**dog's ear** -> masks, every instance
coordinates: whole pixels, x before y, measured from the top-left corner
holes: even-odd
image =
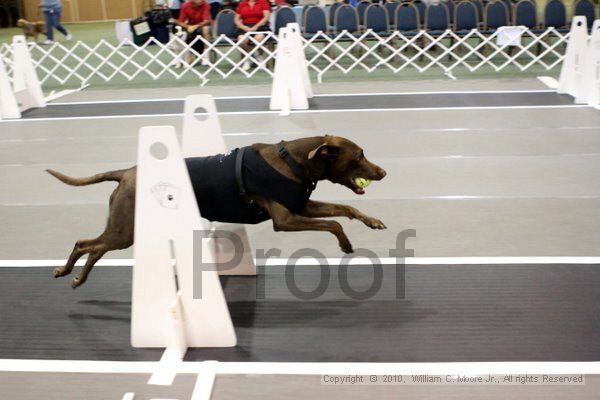
[[[308,159],[311,160],[316,157],[329,160],[337,158],[339,151],[339,147],[326,143],[322,144],[308,153]]]
[[[25,25],[26,21],[22,19],[19,19],[17,22],[17,26],[19,27],[23,27]]]

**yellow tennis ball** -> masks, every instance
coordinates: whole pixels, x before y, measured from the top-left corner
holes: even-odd
[[[363,189],[370,185],[372,180],[365,178],[358,177],[354,179],[355,184],[360,188]]]

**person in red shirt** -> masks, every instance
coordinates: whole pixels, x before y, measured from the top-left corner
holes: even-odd
[[[268,26],[271,6],[268,0],[244,0],[237,5],[235,23],[238,29],[238,42],[244,50],[249,51],[249,41],[246,34],[249,32],[264,32],[269,30]],[[253,35],[256,41],[261,42],[264,38],[264,34]],[[250,63],[246,60],[241,68],[247,71],[250,67]]]
[[[207,41],[211,41],[211,27],[210,6],[206,0],[191,0],[184,3],[181,7],[179,18],[176,24],[186,29],[188,33],[187,39],[187,43],[190,43],[194,41],[198,35],[202,35]],[[193,44],[192,48],[200,54],[202,54],[202,65],[207,65],[209,62],[209,56],[208,51],[204,52],[204,43],[202,40],[198,40]],[[188,60],[189,63],[193,62],[193,56],[192,61]]]

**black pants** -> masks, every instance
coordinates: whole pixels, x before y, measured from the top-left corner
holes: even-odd
[[[188,33],[188,35],[186,43],[188,43],[188,44],[192,42],[199,36],[198,40],[192,45],[192,49],[193,49],[201,55],[204,51],[205,46],[203,41],[202,40],[202,28],[204,27],[200,27],[190,33]]]

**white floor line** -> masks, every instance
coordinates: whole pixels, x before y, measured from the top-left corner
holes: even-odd
[[[218,365],[218,361],[206,361],[202,363],[201,371],[198,374],[196,382],[192,393],[191,400],[210,400],[212,393],[214,384],[216,377]]]
[[[562,264],[583,265],[600,264],[600,257],[596,256],[476,256],[472,257],[417,257],[404,259],[405,265],[549,265]],[[350,265],[370,265],[371,263],[368,259],[360,257],[349,258],[327,258],[318,260],[313,258],[304,258],[293,260],[286,258],[272,258],[255,260],[258,266],[279,267],[290,265],[304,266],[325,265],[336,266],[346,262]],[[66,260],[56,259],[43,260],[39,259],[24,260],[16,259],[14,260],[0,260],[0,268],[29,268],[65,266]],[[134,264],[134,259],[102,259],[95,265],[100,266],[109,266],[130,267]],[[382,265],[395,265],[402,261],[392,257],[380,257],[378,263]],[[85,259],[81,259],[75,264],[82,267],[85,263]]]
[[[537,78],[543,83],[555,92],[558,87],[559,83],[558,82],[555,78],[547,76],[538,76]]]
[[[543,90],[490,90],[478,91],[474,90],[454,91],[435,91],[413,92],[376,92],[354,93],[338,93],[316,94],[313,97],[350,97],[373,96],[391,96],[429,95],[452,94],[511,94],[534,93],[550,93],[555,91],[553,90],[541,89]],[[133,103],[156,102],[169,102],[184,101],[186,98],[156,98],[152,99],[138,99],[116,100],[83,101],[65,102],[60,102],[52,103],[49,105],[75,105],[98,104],[118,104]],[[215,96],[214,100],[250,99],[256,99],[269,98],[272,96],[266,95],[259,95],[257,96]]]
[[[318,363],[304,362],[300,363],[288,362],[212,362],[216,364],[216,374],[290,375],[335,375],[356,374],[360,375],[415,374],[453,375],[518,374],[600,374],[600,362],[471,362],[458,363],[454,362],[440,363]],[[157,362],[113,361],[49,360],[0,359],[0,372],[86,373],[151,374],[156,367]],[[177,367],[176,373],[191,374],[199,374],[206,371],[208,366],[205,362],[182,362]]]
[[[152,374],[147,383],[151,385],[171,386],[175,378],[177,367],[182,361],[178,352],[168,348],[163,353],[160,360],[157,364],[156,370]]]
[[[527,106],[493,106],[487,107],[483,106],[469,107],[435,107],[413,108],[385,108],[363,109],[315,110],[292,110],[290,114],[310,114],[333,113],[381,112],[418,112],[425,111],[429,112],[436,111],[458,111],[481,110],[518,110],[549,109],[594,108],[585,104],[574,104],[572,105],[549,105]],[[184,113],[170,113],[166,114],[150,114],[128,115],[102,116],[66,117],[44,118],[6,119],[0,121],[0,123],[16,123],[39,122],[82,120],[102,120],[109,119],[154,118],[177,117],[182,116]],[[235,112],[219,112],[216,114],[225,116],[238,115],[263,115],[274,114],[279,115],[280,111],[237,111]]]

